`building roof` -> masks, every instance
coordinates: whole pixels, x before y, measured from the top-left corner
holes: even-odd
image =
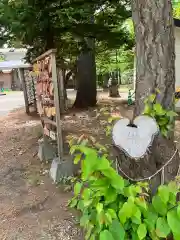
[[[32,65],[24,62],[25,61],[19,60],[15,60],[13,61],[1,61],[0,64],[0,70],[8,70],[12,69],[25,68],[30,68],[31,66]]]
[[[27,51],[27,49],[25,48],[0,48],[0,52],[5,54],[6,53],[12,52],[11,53],[13,52],[14,53],[26,53]]]
[[[26,64],[24,59],[26,55],[27,49],[23,48],[0,48],[0,70],[8,70],[16,68],[29,68],[31,65],[27,63]]]

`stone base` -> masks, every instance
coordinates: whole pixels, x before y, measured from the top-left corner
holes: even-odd
[[[38,141],[39,145],[38,156],[41,162],[42,161],[46,161],[44,162],[51,161],[57,156],[57,150],[55,148],[49,141],[42,138],[43,139],[41,139]]]
[[[59,182],[61,178],[66,177],[73,176],[78,172],[79,168],[79,166],[78,165],[74,165],[73,161],[72,156],[67,156],[60,160],[57,158],[53,159],[50,170],[50,176],[53,180],[53,181],[57,183]]]

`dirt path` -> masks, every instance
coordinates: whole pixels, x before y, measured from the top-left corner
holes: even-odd
[[[52,183],[46,171],[44,171],[45,166],[42,166],[36,156],[37,154],[37,145],[38,135],[40,134],[39,121],[24,114],[24,110],[17,111],[4,118],[0,118],[0,164],[1,162],[0,174],[0,240],[7,240],[69,240],[73,239],[78,240],[83,239],[75,225],[75,219],[69,211],[67,211],[67,202],[71,196],[69,193],[63,193],[54,185]]]

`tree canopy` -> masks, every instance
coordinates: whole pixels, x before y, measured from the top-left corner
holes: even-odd
[[[11,45],[14,39],[18,40],[25,46],[29,48],[27,59],[30,60],[48,49],[53,48],[57,48],[59,57],[64,63],[66,59],[72,59],[77,56],[82,49],[87,47],[86,38],[94,38],[98,46],[103,44],[103,49],[114,49],[123,45],[132,46],[133,42],[129,35],[129,33],[123,24],[125,20],[131,16],[130,7],[130,1],[121,1],[115,0],[111,1],[101,0],[102,1],[88,0],[84,1],[80,0],[59,1],[55,0],[51,1],[44,0],[16,1],[2,0],[0,8],[0,21],[6,30],[9,42]],[[7,42],[4,35],[3,41]]]

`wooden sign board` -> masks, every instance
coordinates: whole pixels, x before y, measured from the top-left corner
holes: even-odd
[[[134,119],[133,125],[130,124],[130,120],[126,118],[121,119],[117,121],[113,128],[112,135],[113,141],[116,147],[117,147],[130,157],[135,159],[142,158],[146,153],[148,149],[152,144],[155,135],[159,133],[159,128],[155,120],[152,118],[148,116],[142,115]]]

